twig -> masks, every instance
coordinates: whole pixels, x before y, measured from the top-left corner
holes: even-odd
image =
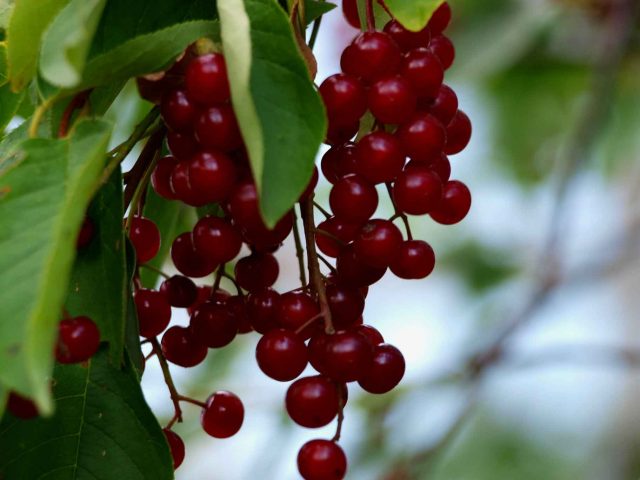
[[[151,338],[150,342],[157,357],[164,377],[165,382],[169,390],[175,413],[167,428],[170,428],[176,422],[182,422],[182,411],[179,403],[180,395],[177,390],[173,381],[169,368],[169,366],[162,352],[161,346],[156,338]]]
[[[65,137],[68,133],[69,127],[71,122],[71,118],[73,114],[76,110],[81,109],[86,103],[88,99],[91,92],[91,89],[80,92],[74,96],[65,109],[62,115],[59,126],[58,133],[59,138]]]
[[[295,208],[293,210],[294,214],[293,231],[295,244],[296,254],[298,262],[301,286],[307,285],[306,272],[305,273],[304,256],[305,252],[303,247],[298,225],[298,219]]]
[[[314,200],[313,202],[313,206],[321,212],[327,219],[332,217],[332,215],[327,211],[319,204]]]
[[[388,194],[390,200],[394,208],[395,214],[390,220],[392,221],[398,218],[402,219],[404,225],[408,240],[413,240],[412,232],[411,230],[409,221],[407,215],[402,212],[397,206],[393,198],[392,188],[391,183],[386,183],[386,187]]]
[[[125,189],[125,210],[130,201],[131,207],[125,225],[125,234],[129,232],[133,218],[137,215],[141,215],[143,207],[142,203],[144,199],[151,175],[159,157],[160,153],[159,147],[155,152],[152,162],[148,166],[142,178],[138,183],[131,199],[129,201],[126,197],[127,193]],[[150,144],[152,139],[146,144]]]
[[[126,184],[124,195],[124,201],[125,209],[131,204],[135,207],[139,200],[146,191],[146,188],[156,162],[157,162],[165,133],[164,128],[160,128],[150,136],[133,168],[129,171],[125,182]],[[134,207],[131,211],[134,212]]]

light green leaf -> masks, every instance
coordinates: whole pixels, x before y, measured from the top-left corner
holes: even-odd
[[[75,242],[91,193],[104,165],[104,157],[111,130],[110,125],[103,121],[81,121],[69,138],[64,140],[30,139],[15,147],[7,147],[8,157],[0,159],[0,269],[3,273],[0,277],[0,384],[34,399],[43,412],[51,412],[50,394],[48,378],[51,373],[54,341],[75,253]]]
[[[252,168],[260,194],[262,212],[267,225],[272,226],[292,207],[310,179],[316,154],[326,132],[326,119],[322,102],[314,87],[297,45],[287,16],[275,0],[219,0],[217,4],[221,23],[222,41],[229,73],[233,104],[249,155]]]
[[[5,85],[9,81],[8,74],[7,50],[6,42],[0,42],[0,86]]]
[[[407,29],[413,31],[418,31],[424,28],[437,8],[444,3],[444,0],[385,0],[386,6],[396,19]]]
[[[38,57],[40,49],[42,36],[50,23],[69,0],[18,0],[15,4],[9,22],[7,35],[9,74],[13,91],[21,91],[36,74]]]
[[[6,479],[107,480],[168,480],[173,478],[172,462],[167,444],[160,427],[146,403],[134,372],[128,363],[123,371],[109,363],[106,351],[101,350],[85,365],[57,365],[53,377],[53,394],[56,406],[55,416],[47,419],[41,418],[23,421],[7,415],[0,427],[0,470]]]
[[[80,83],[83,71],[92,40],[98,25],[107,0],[71,0],[69,4],[59,13],[44,34],[40,59],[40,72],[45,79],[52,84],[61,87],[73,87]]]

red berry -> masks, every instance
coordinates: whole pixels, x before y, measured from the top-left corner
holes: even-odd
[[[396,133],[404,150],[412,159],[420,161],[428,161],[440,154],[445,145],[446,139],[446,130],[437,118],[431,115],[424,113],[418,113],[408,122],[401,126]]]
[[[7,410],[14,416],[21,419],[26,420],[37,417],[39,413],[34,402],[12,391],[9,395],[7,402]]]
[[[327,375],[333,379],[340,382],[350,382],[355,381],[361,377],[369,366],[373,352],[371,345],[368,340],[357,332],[349,331],[342,331],[330,336],[327,340],[325,346],[323,366]]]
[[[191,279],[180,275],[175,275],[163,281],[160,287],[160,291],[165,297],[171,306],[182,308],[190,307],[197,299],[198,295],[198,289]]]
[[[204,111],[198,118],[195,125],[195,131],[196,137],[200,144],[206,148],[215,149],[220,149],[224,151],[232,150],[242,146],[243,141],[235,115],[231,107],[226,105],[211,107]]]
[[[299,376],[307,366],[307,348],[301,338],[292,331],[283,329],[278,329],[267,332],[260,340],[256,348],[256,356],[257,362],[261,370],[268,376],[278,381],[289,381],[293,380]]]
[[[93,222],[89,216],[85,216],[76,240],[76,249],[82,249],[88,246],[95,234],[95,227]]]
[[[189,176],[191,189],[192,193],[200,204],[217,203],[222,201],[229,197],[235,186],[237,175],[235,166],[229,157],[223,153],[218,151],[203,151],[193,156],[189,162]]]
[[[438,94],[444,78],[444,71],[438,57],[426,48],[419,48],[410,51],[404,56],[401,68],[401,74],[411,85],[418,96],[422,98],[435,98]]]
[[[364,311],[365,303],[365,299],[358,289],[348,287],[341,285],[330,284],[326,288],[326,292],[329,305],[334,326],[337,330],[342,330],[347,328],[356,323]]]
[[[396,205],[402,212],[412,215],[424,215],[434,210],[439,204],[442,198],[443,192],[442,182],[439,176],[427,167],[423,166],[416,166],[401,173],[398,177],[393,187],[393,198]]]
[[[236,434],[240,429],[243,423],[244,417],[244,407],[240,399],[233,393],[226,391],[218,391],[213,394],[207,399],[206,406],[202,411],[201,416],[201,424],[206,433],[216,438],[227,438]]]
[[[268,288],[261,291],[249,294],[247,305],[250,323],[254,330],[261,334],[265,334],[269,331],[277,327],[277,316],[279,311],[280,295],[273,289]]]
[[[311,338],[308,344],[308,354],[309,362],[316,371],[322,375],[326,375],[325,358],[326,345],[331,336],[322,331],[321,331],[314,334]]]
[[[366,223],[361,229],[354,243],[354,248],[357,259],[367,265],[374,267],[387,268],[395,256],[403,240],[402,234],[398,228],[390,220],[374,219]]]
[[[220,289],[215,293],[222,292],[227,295],[220,300],[220,296],[216,295],[216,300],[212,300],[213,295],[214,296],[212,287],[207,285],[201,285],[197,287],[197,296],[195,301],[191,305],[187,307],[187,311],[190,316],[194,314],[198,307],[209,301],[213,301],[216,303],[224,304],[226,297],[230,296],[229,292]]]
[[[438,204],[437,208],[430,213],[431,217],[438,223],[446,225],[450,225],[458,223],[464,219],[470,210],[472,200],[470,191],[464,183],[454,180],[445,183],[442,201]]]
[[[368,102],[369,108],[372,113],[380,122],[388,124],[399,124],[408,120],[415,111],[417,104],[417,97],[411,84],[408,80],[398,75],[384,77],[373,84],[369,90],[368,95]]]
[[[165,295],[158,291],[146,289],[140,289],[135,292],[134,297],[138,320],[140,335],[144,337],[155,337],[165,330],[169,323],[171,318],[171,307],[168,302]]]
[[[230,98],[230,92],[225,61],[223,55],[216,53],[211,53],[194,58],[188,65],[185,76],[185,82],[186,92],[190,99],[198,103],[206,105],[212,105],[227,102]]]
[[[398,71],[401,60],[401,53],[400,49],[390,36],[383,32],[376,31],[360,33],[344,51],[341,57],[341,65],[343,72],[362,78],[366,82],[370,82],[384,75],[394,74]]]
[[[188,161],[187,161],[177,163],[171,173],[170,182],[171,189],[174,193],[174,197],[191,206],[204,206],[205,204],[202,198],[196,195],[191,187]]]
[[[374,184],[389,182],[394,180],[397,175],[401,172],[405,162],[405,157],[400,144],[396,137],[383,131],[375,131],[364,136],[358,143],[356,147],[356,172],[365,179]]]
[[[171,200],[176,199],[176,195],[172,189],[171,180],[171,176],[174,169],[178,163],[178,160],[172,156],[165,156],[158,160],[158,161],[151,176],[151,183],[156,193],[162,197]]]
[[[193,243],[193,239],[192,232],[186,232],[178,236],[174,241],[171,248],[171,257],[177,270],[187,277],[198,278],[204,277],[212,273],[216,269],[217,264],[211,262],[197,251]]]
[[[167,132],[167,144],[169,149],[173,156],[180,160],[187,160],[194,154],[195,154],[198,148],[198,144],[192,132],[183,133],[171,131]]]
[[[182,90],[173,90],[164,96],[161,103],[161,113],[164,121],[170,130],[181,132],[187,132],[191,130],[197,114],[197,110],[187,97],[186,93]]]
[[[336,182],[331,190],[329,200],[331,208],[336,217],[350,223],[361,223],[369,219],[374,214],[378,204],[378,195],[374,186],[358,175],[349,175]]]
[[[418,32],[413,32],[406,29],[396,20],[391,20],[384,26],[384,32],[386,33],[396,42],[403,52],[422,47],[428,47],[431,35],[429,29],[425,28]]]
[[[315,299],[306,293],[298,291],[291,291],[280,296],[279,309],[276,319],[280,327],[296,332],[298,330],[319,314],[320,310]],[[317,322],[307,326],[299,333],[301,337],[306,338],[310,337],[317,327]]]
[[[334,124],[329,121],[325,143],[334,146],[342,145],[355,137],[360,128],[360,121],[356,121],[351,124],[346,125]]]
[[[437,118],[444,125],[448,125],[454,117],[458,109],[458,99],[455,91],[446,85],[442,85],[439,90],[434,100],[430,104],[427,111]]]
[[[136,257],[139,264],[145,263],[151,260],[158,253],[160,246],[160,233],[155,223],[145,217],[134,216],[131,223],[131,228],[129,233],[129,237],[136,252]]]
[[[368,340],[372,347],[375,347],[380,344],[384,342],[384,338],[378,330],[371,326],[367,325],[358,325],[353,329]]]
[[[173,461],[173,467],[175,471],[182,463],[184,459],[185,455],[185,446],[183,441],[180,436],[171,430],[166,427],[163,431],[167,441]]]
[[[338,274],[339,283],[358,288],[372,285],[381,279],[386,272],[386,268],[373,267],[363,263],[358,259],[353,246],[348,246],[342,250],[337,259],[336,267]]]
[[[390,266],[392,272],[400,278],[407,279],[419,279],[426,278],[433,270],[435,266],[435,255],[433,250],[430,245],[423,241],[419,240],[408,240],[401,245],[397,254]]]
[[[356,147],[353,143],[348,143],[337,146],[334,146],[325,153],[321,161],[321,168],[324,176],[330,183],[334,184],[342,178],[350,174],[356,173]]]
[[[343,14],[348,23],[353,27],[360,30],[360,22],[357,3],[357,0],[342,0],[342,6]]]
[[[303,445],[298,454],[297,461],[299,472],[305,480],[342,480],[346,474],[347,466],[347,460],[342,448],[332,441],[326,440],[311,440]]]
[[[451,173],[451,165],[446,155],[442,154],[434,160],[432,162],[429,166],[429,169],[436,173],[444,184],[450,179]]]
[[[445,71],[451,67],[455,59],[455,47],[449,38],[443,35],[439,35],[432,38],[429,44],[429,50],[439,59],[442,66]]]
[[[318,232],[315,235],[316,244],[321,252],[327,256],[334,258],[338,256],[343,246],[351,242],[355,237],[360,228],[358,224],[354,224],[348,223],[334,216],[329,218],[318,224],[317,228]],[[329,236],[321,232],[326,232],[332,236]],[[336,237],[340,242],[331,237]]]
[[[210,348],[221,348],[231,343],[237,334],[238,328],[236,319],[225,306],[217,304],[213,302],[206,302],[199,306],[191,318],[190,325],[193,332],[201,342]]]
[[[162,351],[167,360],[177,365],[187,368],[195,366],[201,363],[205,358],[207,354],[207,348],[194,334],[191,329],[179,326],[173,326],[166,331],[163,336],[161,342]]]
[[[242,258],[235,264],[235,277],[237,282],[241,287],[250,292],[256,292],[272,286],[277,280],[279,273],[279,266],[277,261],[273,255],[268,253],[252,253],[251,255]]]
[[[242,245],[242,240],[240,235],[234,227],[224,219],[210,216],[205,216],[196,223],[193,232],[193,239],[196,250],[211,263],[220,264],[228,262],[237,256],[241,249]]]
[[[235,317],[238,328],[238,334],[245,334],[253,331],[248,311],[247,298],[243,295],[234,295],[227,299],[226,305],[231,315]]]
[[[383,343],[375,347],[372,359],[363,376],[359,378],[358,382],[363,389],[370,393],[377,394],[382,394],[390,391],[398,385],[404,375],[405,369],[405,361],[403,355],[398,349],[391,345]]]
[[[460,110],[458,110],[450,124],[447,127],[447,140],[444,152],[449,155],[453,155],[459,153],[465,149],[469,142],[472,134],[472,127],[470,119],[465,113]]]
[[[431,31],[435,35],[442,33],[448,26],[451,20],[452,14],[451,9],[448,3],[444,2],[433,14],[429,21],[427,26]]]
[[[327,425],[334,419],[338,412],[339,406],[339,392],[335,383],[325,376],[312,376],[302,378],[297,380],[291,384],[287,391],[285,403],[288,414],[293,421],[302,426],[308,428],[318,428]]]
[[[319,90],[324,102],[330,121],[335,125],[348,125],[360,120],[367,109],[367,102],[366,93],[364,87],[356,77],[345,74],[336,74],[329,77],[320,85]]]
[[[89,359],[96,353],[99,348],[100,342],[100,332],[97,326],[89,317],[83,316],[62,320],[59,325],[59,331],[55,354],[58,362],[65,364],[77,363],[85,361]]]

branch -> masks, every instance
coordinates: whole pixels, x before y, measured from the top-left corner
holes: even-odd
[[[157,357],[164,377],[165,382],[169,390],[171,399],[174,406],[174,416],[167,426],[169,429],[176,422],[182,422],[182,412],[179,401],[180,401],[181,397],[176,388],[171,375],[167,361],[162,352],[162,350],[157,338],[151,338],[150,342]]]

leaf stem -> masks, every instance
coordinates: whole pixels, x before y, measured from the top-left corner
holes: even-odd
[[[301,285],[304,287],[307,283],[304,261],[304,256],[305,252],[302,243],[298,223],[298,219],[295,208],[293,210],[294,214],[293,231],[296,251],[296,255],[298,260],[299,272]]]
[[[164,377],[165,382],[169,390],[175,413],[173,418],[167,427],[170,428],[176,422],[182,422],[182,411],[179,403],[180,397],[181,397],[176,388],[170,372],[168,363],[162,352],[162,350],[157,338],[151,338],[150,342],[157,357]]]
[[[146,264],[140,264],[139,266],[143,268],[145,268],[158,274],[164,278],[167,279],[171,277],[160,269],[153,266],[145,263]]]
[[[59,125],[58,133],[58,137],[61,138],[67,136],[73,113],[77,110],[82,108],[87,102],[92,89],[90,89],[81,92],[75,95],[69,103],[65,109],[62,115]]]
[[[387,183],[386,186],[389,197],[394,207],[395,214],[389,219],[392,221],[398,218],[402,220],[405,228],[408,240],[413,240],[413,237],[409,221],[407,215],[401,212],[397,206],[393,198],[392,191],[391,183]]]
[[[190,397],[179,395],[178,398],[179,401],[183,401],[189,403],[199,406],[203,408],[206,408],[206,403],[204,402],[199,401]]]

